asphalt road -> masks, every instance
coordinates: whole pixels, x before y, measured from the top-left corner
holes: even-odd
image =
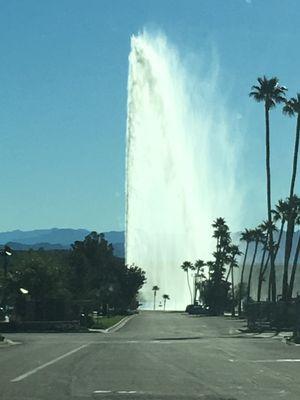
[[[286,344],[275,338],[241,334],[236,330],[244,324],[239,321],[216,317],[192,317],[178,313],[144,312],[129,321],[125,326],[115,333],[107,334],[94,333],[84,334],[6,334],[8,338],[22,343],[18,345],[0,348],[0,399],[11,400],[23,400],[110,399],[114,400],[127,399],[145,400],[196,399],[213,400],[234,399],[273,400],[277,399],[300,400],[300,347]]]

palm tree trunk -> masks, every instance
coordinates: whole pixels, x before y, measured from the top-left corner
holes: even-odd
[[[225,281],[228,282],[229,276],[231,272],[231,268],[230,266],[227,272],[227,275]]]
[[[274,262],[275,262],[280,246],[280,245],[282,238],[284,226],[286,221],[284,220],[283,219],[281,226],[279,237],[274,256]],[[270,268],[269,280],[268,291],[268,301],[271,301],[272,285],[272,272]],[[270,259],[270,251],[262,275],[262,280],[267,269]],[[261,283],[262,285],[262,282]]]
[[[255,248],[253,257],[250,268],[248,280],[247,293],[247,300],[248,302],[250,298],[251,282],[253,270],[253,267],[255,262],[257,251],[258,245],[258,241],[256,241],[255,244]]]
[[[260,302],[261,297],[261,293],[263,278],[263,273],[265,262],[265,257],[267,249],[266,246],[263,251],[260,268],[259,274],[258,285],[257,297],[257,301]]]
[[[278,244],[277,244],[274,256],[274,261],[276,261],[276,259],[280,246],[282,238],[285,222],[286,222],[285,219],[283,219],[281,225],[280,231],[278,239]]]
[[[249,242],[247,242],[246,247],[243,263],[242,268],[240,282],[239,296],[238,309],[238,315],[240,318],[241,314],[241,309],[242,299],[243,281],[244,273],[246,262],[248,251],[249,246]]]
[[[300,126],[300,115],[298,112],[297,117],[297,119],[296,134],[294,150],[293,165],[293,170],[291,182],[290,193],[290,197],[292,197],[294,193],[295,182],[296,180],[297,166],[298,156],[299,146]]]
[[[188,271],[186,271],[187,277],[187,281],[190,294],[191,300],[191,305],[193,300],[192,293],[189,280],[189,276]]]
[[[154,291],[154,308],[153,308],[155,311],[156,307],[156,291]]]
[[[194,303],[192,304],[196,304],[197,298],[197,294],[198,290],[196,278],[197,277],[199,276],[200,268],[201,267],[198,267],[196,272],[194,276]]]
[[[290,258],[292,247],[294,229],[294,225],[293,216],[289,215],[287,222],[287,226],[286,241],[285,245],[284,266],[283,272],[282,287],[282,298],[285,302],[287,300],[288,290],[288,270]],[[290,215],[291,213],[291,208],[290,210]]]
[[[164,310],[165,312],[166,303],[166,299],[164,299]]]
[[[288,267],[292,249],[294,232],[295,222],[293,215],[290,215],[287,228],[286,245],[285,251],[284,270],[282,288],[282,296],[285,301],[287,301],[289,296],[288,277]],[[293,166],[291,182],[290,191],[290,201],[294,194],[294,190],[296,178],[297,170],[298,153],[299,149],[300,122],[300,115],[298,112],[297,118],[296,133],[294,149]]]
[[[235,294],[234,283],[234,279],[233,266],[231,266],[231,276],[232,292],[232,317],[235,317]]]
[[[270,280],[272,291],[272,301],[276,303],[276,279],[274,253],[272,222],[271,207],[271,182],[270,159],[270,134],[269,113],[269,109],[266,102],[265,105],[265,112],[266,134],[266,164],[267,186],[267,207],[268,215],[269,229],[270,251],[271,270],[270,275]]]
[[[290,280],[289,290],[288,299],[290,300],[292,298],[294,285],[296,272],[297,268],[298,260],[300,252],[300,233],[299,236],[298,240],[295,254],[292,268]]]

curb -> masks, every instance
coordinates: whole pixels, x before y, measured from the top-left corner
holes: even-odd
[[[126,316],[123,318],[118,322],[112,326],[106,329],[94,329],[90,328],[89,331],[92,332],[96,332],[106,334],[113,333],[117,331],[127,324],[128,321],[135,317],[136,317],[137,314],[133,314],[135,315],[127,316]]]

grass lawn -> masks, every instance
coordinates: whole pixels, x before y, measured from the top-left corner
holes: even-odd
[[[124,315],[115,315],[117,316],[105,317],[94,317],[94,323],[92,327],[94,329],[106,329],[114,325],[124,318]]]

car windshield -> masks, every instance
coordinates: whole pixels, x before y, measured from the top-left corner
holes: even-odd
[[[128,399],[133,400],[299,400],[300,347],[300,204],[298,159],[300,132],[299,27],[300,3],[296,0],[39,0],[0,0],[0,127],[1,149],[0,288],[0,400]]]

